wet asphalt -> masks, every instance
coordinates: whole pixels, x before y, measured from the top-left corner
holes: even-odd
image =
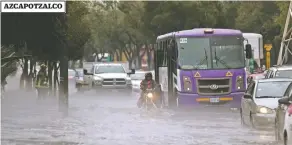
[[[10,87],[5,94],[5,98],[1,99],[1,145],[32,145],[36,144],[49,145],[133,145],[232,145],[281,145],[275,141],[273,131],[256,130],[248,127],[242,127],[240,123],[240,117],[238,112],[232,112],[227,109],[218,107],[187,110],[180,109],[176,110],[165,109],[147,112],[136,107],[136,103],[137,97],[114,92],[98,94],[94,91],[90,91],[78,94],[71,83],[70,90],[69,106],[67,117],[59,110],[57,98],[51,97],[44,100],[37,100],[34,92],[21,91],[16,88]],[[13,78],[7,82],[13,86],[18,86],[12,80],[17,78]]]

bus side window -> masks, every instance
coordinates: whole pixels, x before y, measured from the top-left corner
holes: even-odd
[[[166,67],[167,67],[168,63],[167,50],[168,45],[167,44],[167,40],[164,40],[163,43],[163,58],[164,62],[163,60],[163,65],[161,66]]]
[[[157,63],[157,67],[161,67],[163,64],[163,54],[164,56],[163,51],[163,45],[162,41],[158,41],[157,44],[157,49],[155,50],[156,52],[155,53],[156,57],[155,55]]]
[[[175,40],[173,38],[171,41],[171,50],[169,50],[173,52],[171,57],[175,62],[177,60],[178,54],[177,45]]]

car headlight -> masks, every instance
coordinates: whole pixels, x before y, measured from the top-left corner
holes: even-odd
[[[184,90],[184,91],[191,92],[192,90],[192,83],[190,79],[191,78],[187,76],[183,76]]]
[[[148,93],[147,96],[148,98],[152,98],[153,96],[153,94],[152,93]]]
[[[102,81],[102,78],[98,76],[94,76],[93,78],[95,81],[99,81],[97,80]]]
[[[273,110],[269,108],[262,106],[258,106],[257,109],[257,113],[268,114],[272,114],[273,112]]]
[[[102,84],[102,80],[103,80],[101,77],[95,76],[92,78],[94,79],[94,83],[98,85]]]
[[[242,76],[237,76],[236,81],[236,89],[239,90],[245,89],[244,88],[244,81]]]

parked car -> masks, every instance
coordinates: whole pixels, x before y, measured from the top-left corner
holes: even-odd
[[[276,110],[275,129],[275,134],[276,140],[282,140],[284,145],[288,145],[292,144],[292,84],[290,84],[284,94],[284,97],[278,100],[279,104],[277,109]]]
[[[266,79],[254,80],[249,84],[247,89],[241,101],[241,107],[240,112],[241,118],[241,122],[243,125],[247,125],[252,127],[255,128],[263,127],[268,128],[274,127],[274,123],[276,114],[275,109],[277,108],[279,99],[282,98],[287,88],[292,81],[292,79],[282,78],[272,78],[270,79]]]
[[[267,72],[265,76],[265,78],[292,78],[292,65],[284,65],[280,66],[275,66],[270,68]]]

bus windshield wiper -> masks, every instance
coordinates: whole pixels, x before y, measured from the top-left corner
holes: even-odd
[[[199,66],[205,63],[208,59],[207,52],[205,48],[204,49],[205,53],[205,57],[196,65],[195,64],[194,69],[198,69]],[[207,69],[208,67],[208,62],[207,64]]]
[[[228,66],[226,62],[217,57],[216,48],[215,49],[215,53],[214,51],[215,55],[214,53],[215,57],[214,55],[216,62],[217,67],[218,65],[218,61],[227,68],[230,69],[230,68],[229,64]]]

